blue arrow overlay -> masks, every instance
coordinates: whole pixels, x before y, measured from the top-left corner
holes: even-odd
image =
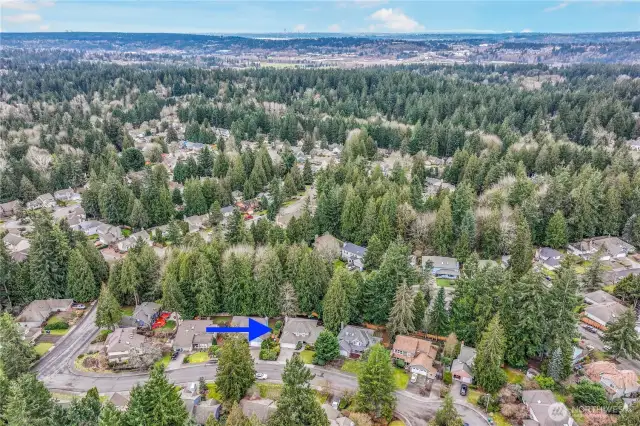
[[[249,318],[248,327],[206,327],[206,333],[248,333],[249,341],[251,341],[262,336],[267,333],[271,332],[271,328],[259,322]]]

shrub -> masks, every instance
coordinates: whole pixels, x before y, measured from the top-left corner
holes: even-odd
[[[445,372],[443,376],[443,380],[444,384],[449,385],[453,384],[452,383],[452,373],[448,371],[446,372]]]
[[[490,412],[498,412],[500,409],[500,402],[498,398],[494,397],[489,394],[484,394],[478,398],[477,405],[481,407],[485,408]]]
[[[278,331],[282,328],[283,322],[280,320],[278,320],[275,324],[275,330]]]
[[[587,380],[583,380],[572,389],[572,392],[576,405],[581,406],[604,406],[608,402],[605,389],[600,384],[591,382]]]
[[[68,329],[70,325],[66,322],[62,321],[57,321],[59,322],[50,323],[46,324],[44,328],[46,330],[61,330]]]
[[[535,377],[535,381],[539,384],[542,390],[543,389],[551,390],[555,388],[555,381],[550,377],[541,374]]]
[[[270,349],[261,349],[259,354],[259,358],[262,360],[274,361],[277,360],[278,355],[279,351],[274,350]]]
[[[302,342],[298,341],[300,342],[297,342],[296,347],[295,349],[297,350],[301,350],[303,345]]]
[[[406,364],[404,360],[400,359],[396,359],[395,363],[398,368],[404,368]]]

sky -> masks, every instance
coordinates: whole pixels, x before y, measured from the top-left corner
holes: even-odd
[[[193,33],[259,33],[290,32],[394,33],[447,32],[488,33],[554,32],[558,33],[624,31],[640,31],[640,0],[570,0],[566,1],[520,0],[485,1],[479,0],[424,0],[404,1],[382,0],[236,0],[232,1],[200,0],[0,0],[0,28],[3,32],[78,31]]]

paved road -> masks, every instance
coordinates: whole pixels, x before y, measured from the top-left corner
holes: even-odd
[[[144,383],[149,376],[145,373],[102,374],[79,372],[72,367],[76,357],[85,350],[99,330],[95,325],[95,305],[90,310],[80,323],[65,336],[54,349],[45,356],[35,368],[39,378],[49,389],[73,392],[85,392],[94,387],[101,393],[128,391],[135,385]],[[397,411],[407,422],[409,426],[426,426],[442,402],[439,398],[425,398],[405,390],[396,392],[398,402]],[[358,388],[356,376],[335,370],[314,366],[309,366],[316,376],[312,383],[316,387],[322,387],[332,392],[354,391]],[[215,380],[217,368],[215,365],[194,365],[167,369],[167,377],[176,384],[182,385],[197,381],[201,376],[210,381]],[[284,362],[274,362],[256,361],[256,371],[267,374],[269,382],[280,382]],[[485,426],[487,422],[482,414],[464,405],[457,405],[458,412],[470,426]]]
[[[580,333],[582,338],[592,345],[596,350],[604,351],[604,344],[598,334],[589,332],[582,327],[578,327]],[[630,360],[623,358],[618,358],[617,361],[619,364],[621,369],[633,370],[640,375],[640,361],[636,360]]]

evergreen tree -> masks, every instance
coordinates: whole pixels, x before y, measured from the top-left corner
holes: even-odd
[[[227,241],[231,244],[238,244],[244,242],[246,238],[246,230],[243,217],[239,210],[235,209],[231,217],[228,221],[226,236]]]
[[[449,393],[444,399],[442,406],[437,410],[434,418],[429,422],[429,426],[463,426],[463,422],[461,417],[457,412],[453,404],[453,399]]]
[[[306,159],[305,162],[303,170],[303,181],[305,185],[312,185],[313,183],[313,174],[311,166],[309,159]]]
[[[392,338],[399,334],[404,335],[411,333],[415,331],[414,320],[414,310],[413,312],[414,301],[411,294],[411,289],[404,283],[398,286],[394,300],[394,304],[389,315],[389,321],[387,327],[388,332]]]
[[[302,312],[311,313],[322,308],[321,302],[327,290],[329,282],[329,271],[328,266],[325,261],[321,258],[317,252],[312,251],[304,254],[298,268],[297,273],[293,281],[293,284],[296,291],[299,306]]]
[[[237,402],[234,402],[225,423],[225,426],[250,426],[249,421],[244,414],[241,407],[239,406]],[[216,422],[216,426],[220,424]]]
[[[20,187],[19,192],[20,196],[20,200],[26,203],[35,200],[38,196],[38,192],[33,184],[26,176],[22,176],[20,183]]]
[[[475,247],[475,236],[476,232],[475,223],[475,217],[472,210],[468,210],[462,218],[462,221],[458,228],[459,232],[459,236],[454,249],[454,255],[460,262],[464,263],[472,253]]]
[[[315,349],[315,355],[313,360],[313,364],[324,365],[340,356],[340,349],[338,340],[336,335],[330,331],[324,329],[319,335],[314,345]]]
[[[70,424],[74,425],[93,426],[91,425],[99,426],[99,417],[101,412],[102,404],[100,400],[100,396],[97,389],[94,387],[89,390],[83,398],[73,400],[67,412],[67,420]]]
[[[506,342],[504,330],[500,322],[499,316],[496,316],[489,324],[487,328],[483,333],[479,344],[477,348],[477,354],[474,363],[474,374],[476,382],[487,392],[493,393],[500,389],[506,382],[506,375],[504,371],[501,367],[505,356]]]
[[[611,323],[608,324],[603,338],[603,342],[610,346],[609,352],[616,358],[621,357],[628,359],[640,359],[640,337],[635,329],[636,325],[636,316],[634,308],[628,308],[621,316]]]
[[[76,248],[72,250],[69,259],[67,278],[67,292],[71,298],[78,302],[84,303],[94,300],[98,297],[99,287],[94,277],[91,269],[87,263],[80,250]]]
[[[446,336],[449,332],[449,315],[446,308],[444,287],[440,287],[437,295],[429,312],[427,324],[427,328],[430,333],[441,336]]]
[[[256,290],[257,296],[256,305],[257,307],[256,312],[262,316],[272,317],[277,316],[280,312],[280,287],[283,280],[283,273],[281,263],[274,249],[266,249],[261,259],[259,259],[256,268]]]
[[[412,312],[413,316],[413,326],[416,331],[421,331],[425,330],[425,323],[427,308],[425,297],[422,291],[418,291],[415,296],[413,302]]]
[[[433,237],[433,246],[437,254],[443,256],[447,256],[452,252],[454,240],[453,226],[453,222],[451,208],[448,196],[445,196],[438,210],[434,226]]]
[[[237,315],[246,315],[255,312],[255,302],[257,297],[255,293],[255,283],[251,259],[248,255],[231,253],[225,260],[223,267],[224,286],[225,290],[224,295],[224,301],[225,311]]]
[[[43,426],[50,425],[54,409],[54,403],[49,392],[42,382],[38,381],[35,375],[31,374],[25,374],[15,379],[10,385],[5,411],[2,415],[7,422],[7,426]]]
[[[237,402],[242,398],[255,381],[255,372],[254,363],[250,353],[247,341],[244,337],[238,336],[225,338],[225,343],[222,347],[219,353],[219,361],[217,373],[216,384],[217,390],[225,403]]]
[[[602,287],[603,281],[603,273],[601,257],[603,257],[600,250],[591,257],[591,264],[587,268],[582,278],[582,286],[581,288],[583,292],[590,292],[598,290]]]
[[[222,222],[223,218],[223,215],[221,211],[220,202],[217,200],[213,202],[209,211],[209,223],[211,226],[215,226]]]
[[[290,281],[285,281],[281,288],[281,311],[282,315],[289,316],[293,316],[297,315],[300,311],[298,305],[297,296],[294,288]]]
[[[203,194],[201,185],[199,180],[190,179],[186,181],[184,189],[184,202],[185,206],[184,213],[186,217],[197,215],[202,215],[208,212],[208,206]]]
[[[563,214],[561,210],[557,210],[549,221],[546,232],[545,244],[555,249],[561,249],[567,246],[568,240],[568,234],[567,225]]]
[[[355,403],[356,411],[372,413],[377,417],[382,417],[391,420],[396,404],[393,373],[389,352],[380,344],[376,344],[370,348],[368,356],[366,360],[359,370],[358,375],[358,391],[355,397]]]
[[[145,164],[145,160],[143,155],[141,151],[133,147],[124,150],[121,154],[120,161],[123,168],[125,172],[132,171],[138,171],[142,169]]]
[[[35,353],[32,347],[24,340],[18,325],[14,321],[10,314],[6,312],[0,315],[0,346],[0,369],[9,380],[13,380],[17,378],[21,375],[29,371],[30,365],[35,357]]]
[[[197,161],[198,167],[198,175],[202,177],[211,176],[213,171],[213,166],[214,162],[213,155],[211,151],[207,145],[198,153]]]
[[[32,297],[36,299],[61,298],[65,293],[67,285],[67,266],[69,254],[69,248],[65,236],[56,225],[54,225],[49,214],[37,215],[28,258],[32,288]]]
[[[624,410],[617,419],[616,426],[637,426],[640,422],[640,403],[636,401],[628,410]]]
[[[509,263],[512,273],[515,279],[519,278],[531,269],[534,251],[532,244],[530,228],[528,223],[522,214],[523,213],[518,212],[515,219],[516,225],[515,239],[510,250],[511,256]]]
[[[122,412],[117,409],[110,401],[102,407],[98,421],[98,426],[121,426]]]
[[[141,385],[136,385],[131,392],[131,396],[126,413],[123,415],[122,424],[128,426],[168,426],[183,425],[187,422],[189,415],[181,398],[178,390],[175,385],[169,382],[165,374],[164,366],[158,364],[152,370],[148,381]]]
[[[182,205],[183,203],[183,199],[182,194],[179,188],[175,188],[172,192],[172,200],[173,204],[178,205]]]
[[[149,220],[146,212],[140,200],[135,199],[133,205],[130,216],[128,222],[131,227],[135,229],[142,229],[148,226]]]
[[[349,311],[350,308],[347,293],[344,287],[345,281],[349,279],[349,273],[345,268],[340,268],[335,271],[334,275],[329,284],[329,287],[323,301],[323,321],[326,329],[338,334],[342,327],[348,324],[350,318]]]
[[[315,393],[310,384],[314,376],[304,364],[300,357],[294,357],[286,362],[282,376],[282,380],[284,384],[280,399],[279,399],[276,411],[267,423],[271,426],[328,426],[329,422],[324,411],[315,397]]]
[[[370,270],[377,269],[380,265],[383,256],[385,251],[384,247],[381,241],[375,233],[370,239],[364,258],[364,265],[365,269]]]
[[[363,205],[361,197],[352,188],[348,188],[342,211],[341,218],[341,233],[342,237],[349,241],[359,242],[359,235],[360,227],[362,222],[364,205]]]
[[[131,256],[127,256],[124,260],[120,272],[119,283],[118,285],[121,293],[127,296],[133,300],[136,306],[140,303],[139,289],[142,281],[135,259]]]
[[[547,375],[553,379],[554,381],[559,382],[564,378],[563,369],[564,371],[563,362],[563,358],[562,349],[559,347],[554,350],[552,354],[551,359],[547,368]]]
[[[122,312],[118,303],[118,302],[111,292],[108,286],[103,286],[97,303],[96,318],[95,322],[97,326],[112,329],[119,323],[122,317]]]

